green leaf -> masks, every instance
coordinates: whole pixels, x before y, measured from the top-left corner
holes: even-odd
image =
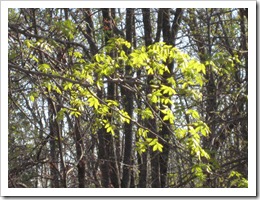
[[[186,81],[184,84],[183,82],[182,89],[187,89],[189,85],[188,81],[187,83]]]
[[[90,107],[93,107],[97,110],[100,104],[98,100],[98,99],[93,96],[92,96],[87,100],[88,102]]]
[[[163,145],[162,145],[158,143],[158,149],[161,153],[163,150]]]
[[[66,109],[64,108],[62,108],[57,114],[56,119],[59,121],[63,120],[64,118],[65,113]],[[72,116],[74,114],[73,112]]]
[[[122,60],[126,60],[127,58],[125,51],[120,51],[120,57]]]
[[[30,101],[34,102],[35,98],[33,95],[30,95],[29,99],[30,97]]]
[[[152,140],[148,145],[150,146],[154,146],[158,141],[158,139],[156,138]],[[150,138],[146,138],[148,139]],[[149,140],[147,140],[147,141],[148,141]]]
[[[128,113],[125,111],[121,110],[119,111],[120,113],[120,118],[122,122],[125,122],[129,124],[130,122],[130,117]]]
[[[147,71],[148,76],[149,75],[153,75],[154,73],[153,69],[149,67]]]
[[[65,82],[63,86],[63,88],[66,92],[66,90],[71,90],[73,85],[73,84],[69,82]]]
[[[140,155],[144,152],[146,152],[147,146],[146,146],[144,141],[141,139],[140,138],[136,144],[136,149]]]
[[[111,133],[114,137],[115,133],[114,130],[112,126],[108,120],[103,120],[104,128],[105,128],[107,133]]]
[[[50,92],[52,87],[51,83],[47,83],[47,88],[48,92]]]
[[[80,112],[75,109],[72,109],[70,112],[71,117],[72,116],[78,117],[82,114]]]
[[[158,148],[159,147],[155,144],[153,147],[153,151],[156,151]]]
[[[158,99],[156,95],[152,95],[151,101],[153,102],[151,103],[157,103]]]
[[[107,131],[108,133],[112,131],[112,127],[111,126],[107,124],[108,126],[107,127]],[[106,128],[106,127],[105,126],[105,128]]]
[[[163,121],[169,121],[170,124],[173,124],[175,119],[175,118],[172,111],[168,108],[165,109],[160,111],[164,114],[166,115],[163,117]]]
[[[186,114],[191,114],[194,119],[199,119],[200,117],[198,112],[194,110],[190,109],[186,111]]]
[[[108,105],[109,106],[115,106],[115,107],[119,106],[119,103],[117,101],[113,100],[106,100],[106,102]]]
[[[38,66],[40,71],[45,72],[43,73],[47,73],[51,68],[50,65],[45,63],[46,64],[41,64]]]
[[[229,177],[227,178],[231,179],[231,186],[233,186],[241,188],[247,188],[248,186],[248,180],[242,177],[242,176],[239,172],[235,171],[231,171]]]
[[[210,158],[210,156],[205,150],[201,149],[201,156],[206,158],[208,161]]]
[[[139,136],[144,138],[145,139],[150,139],[152,138],[147,138],[147,135],[149,131],[147,130],[142,129],[144,128],[139,128],[137,132],[137,133]],[[148,141],[149,142],[152,140]]]
[[[206,74],[206,70],[205,65],[201,64],[200,63],[201,67],[201,70],[204,75]]]
[[[153,119],[154,117],[152,111],[148,108],[144,109],[146,110],[141,110],[140,114],[143,120],[144,119]]]
[[[31,59],[38,63],[39,61],[37,57],[31,54],[30,57]]]
[[[163,94],[166,94],[171,95],[176,94],[175,90],[172,88],[168,86],[164,85],[163,86],[162,84],[161,89],[163,92]]]
[[[173,86],[174,87],[176,87],[176,82],[173,77],[169,77],[171,78],[167,78],[167,82]]]
[[[31,41],[26,39],[25,42],[26,46],[29,48],[32,46]]]
[[[176,128],[175,134],[178,139],[183,139],[186,135],[187,132],[189,132],[185,129],[178,128],[177,130]]]
[[[60,88],[55,85],[53,86],[54,92],[55,90],[58,94],[62,94],[61,90],[59,89]]]
[[[154,146],[156,146],[156,150],[160,151],[161,153],[163,150],[163,145],[162,145],[159,143],[158,143]],[[155,151],[154,148],[153,150]]]
[[[33,92],[30,92],[29,97],[30,101],[34,102],[37,97],[38,99],[39,94],[35,91],[31,91]]]
[[[163,121],[165,121],[169,120],[169,115],[165,115],[163,118]]]
[[[81,58],[82,56],[83,55],[79,52],[74,52],[74,56],[77,58]]]
[[[95,58],[97,62],[100,62],[101,60],[101,58],[100,54],[96,54]]]
[[[112,126],[111,126],[107,128],[107,132],[112,134],[114,137],[115,133],[113,129]]]
[[[152,140],[153,142],[153,138],[146,138],[146,140],[149,144]]]

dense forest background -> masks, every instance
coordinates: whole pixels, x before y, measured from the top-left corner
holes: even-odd
[[[140,9],[136,8],[118,9],[114,8],[94,9],[89,8],[75,9],[28,9],[9,9],[8,18],[8,120],[9,124],[8,141],[8,187],[49,188],[101,188],[140,188],[153,187],[160,188],[207,187],[211,188],[248,187],[248,98],[248,10],[243,8],[217,9],[146,8]]]

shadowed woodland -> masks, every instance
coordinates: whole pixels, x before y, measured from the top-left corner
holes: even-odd
[[[121,9],[114,8],[94,9],[88,8],[23,9],[9,9],[8,14],[8,181],[9,187],[37,188],[189,188],[212,188],[248,187],[248,85],[248,10],[241,8],[219,9],[133,8]]]

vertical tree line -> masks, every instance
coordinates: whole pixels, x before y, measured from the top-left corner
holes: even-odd
[[[8,158],[9,187],[45,187],[57,188],[77,187],[81,188],[94,187],[114,188],[217,187],[247,187],[248,131],[247,111],[248,77],[247,27],[248,19],[248,9],[231,9],[135,8],[98,8],[56,9],[23,8],[9,9],[8,22],[8,107],[9,111]]]

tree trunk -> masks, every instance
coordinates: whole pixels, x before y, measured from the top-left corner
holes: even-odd
[[[50,166],[50,171],[52,179],[51,180],[51,187],[54,188],[58,188],[60,187],[59,182],[59,176],[60,176],[59,172],[58,161],[57,148],[57,141],[56,143],[57,134],[56,136],[57,131],[55,127],[54,111],[53,111],[51,99],[49,97],[48,100],[49,118],[50,142],[50,155],[51,159]]]
[[[177,33],[179,29],[179,25],[181,21],[182,13],[182,9],[176,9],[176,11],[173,22],[172,27],[170,27],[170,10],[168,9],[163,9],[163,24],[162,28],[163,34],[163,41],[167,44],[175,46],[176,36],[177,38]],[[170,125],[169,121],[164,121],[163,126],[162,124],[162,129],[159,134],[165,141],[163,151],[160,155],[159,161],[160,163],[160,179],[161,183],[160,183],[162,188],[166,187],[167,179],[167,174],[169,155],[169,147],[168,143],[171,135]],[[172,76],[172,75],[174,64],[173,62],[169,63],[165,63],[169,69],[170,73],[165,72],[163,75],[163,84],[166,85],[171,86],[167,83],[167,79]],[[164,94],[164,97],[168,98],[172,98],[168,94]],[[171,106],[170,104],[166,106],[168,106],[171,111]],[[164,116],[161,112],[161,118],[163,119]],[[158,141],[161,142],[163,141]]]
[[[143,152],[142,157],[142,162],[140,165],[140,178],[139,183],[140,187],[147,187],[147,170],[148,164],[147,166],[148,159],[148,155],[147,155],[149,151],[145,151],[147,152]],[[144,30],[152,30],[150,15],[150,9],[142,9],[144,26]],[[155,154],[154,156],[152,152],[151,155],[151,163],[152,173],[151,171],[152,177],[152,181],[158,177],[158,173],[159,169],[157,169],[158,165],[158,159]],[[155,132],[157,132],[156,122],[155,119],[149,119],[151,120],[146,120],[145,125],[151,130]],[[145,46],[148,46],[152,44],[152,41],[151,32],[145,31],[144,39],[145,41]],[[151,93],[152,89],[150,85],[150,81],[154,78],[153,77],[152,75],[148,75],[147,80],[147,87],[146,94],[147,94]],[[154,186],[156,182],[153,182],[152,185]]]
[[[131,173],[132,157],[132,146],[133,134],[132,127],[132,123],[130,120],[130,123],[125,123],[124,126],[125,143],[124,148],[123,170],[123,175],[121,185],[124,188],[129,188],[130,186],[131,179],[130,178]],[[121,89],[123,99],[123,103],[125,110],[132,119],[133,111],[133,95],[131,91],[129,91],[123,87]],[[134,9],[130,8],[127,8],[126,13],[126,40],[132,44],[133,23],[133,19]],[[125,66],[125,71],[126,79],[130,78],[132,75],[130,66]],[[127,49],[124,49],[127,55],[131,52]]]
[[[76,141],[76,148],[77,158],[78,166],[77,164],[78,172],[78,176],[79,188],[85,188],[85,174],[86,166],[84,152],[84,146],[83,139],[80,132],[80,119],[75,117],[75,124],[74,128]]]

